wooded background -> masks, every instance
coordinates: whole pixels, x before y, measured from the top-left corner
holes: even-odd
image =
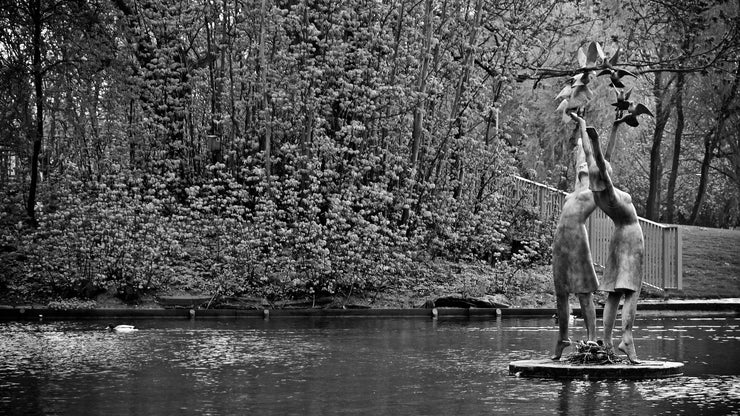
[[[1,221],[5,272],[0,288],[20,295],[87,296],[112,285],[124,296],[135,297],[148,290],[175,285],[232,294],[257,293],[271,298],[374,289],[413,280],[419,259],[480,260],[513,270],[548,259],[553,218],[539,218],[531,207],[509,199],[509,175],[516,174],[566,190],[573,180],[573,126],[560,121],[555,97],[576,67],[576,49],[597,40],[609,56],[621,49],[618,63],[639,76],[624,80],[656,116],[642,119],[638,128],[622,131],[614,165],[617,185],[631,194],[640,215],[656,221],[731,228],[740,220],[740,125],[738,87],[740,80],[740,1],[586,0],[560,1],[532,0],[295,1],[241,0],[0,0],[0,157]],[[605,132],[613,120],[613,95],[607,79],[598,81],[586,117]]]

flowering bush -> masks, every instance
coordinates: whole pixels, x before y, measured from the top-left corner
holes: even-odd
[[[182,248],[178,239],[178,217],[162,215],[163,208],[172,201],[168,198],[161,199],[159,186],[147,183],[147,179],[139,177],[131,179],[111,178],[110,183],[102,182],[87,184],[71,181],[61,183],[59,210],[39,214],[39,227],[28,238],[27,244],[35,249],[29,251],[29,280],[36,295],[90,296],[113,286],[123,298],[134,298],[144,291],[161,287],[171,276],[171,263],[182,256]]]
[[[295,149],[281,148],[284,165],[268,178],[260,163],[246,163],[236,172],[219,162],[208,167],[208,175],[187,184],[171,173],[155,174],[129,170],[84,183],[68,177],[56,183],[56,202],[38,213],[38,227],[17,237],[28,256],[23,283],[12,287],[17,293],[49,298],[90,298],[103,291],[114,292],[124,300],[134,301],[144,293],[177,289],[229,296],[250,294],[273,300],[319,296],[345,296],[402,284],[412,288],[420,276],[414,262],[431,256],[457,262],[483,261],[499,265],[503,277],[496,280],[501,293],[511,286],[515,272],[531,264],[548,261],[552,224],[538,218],[536,209],[518,206],[496,190],[487,200],[473,205],[445,190],[436,190],[434,197],[421,197],[420,190],[434,190],[434,186],[400,182],[396,168],[386,168],[379,157],[347,163],[349,148],[332,149],[340,155],[325,162],[295,156]]]

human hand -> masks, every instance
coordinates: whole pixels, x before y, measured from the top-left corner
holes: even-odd
[[[580,124],[583,123],[585,123],[585,120],[579,116],[578,115],[575,111],[570,111],[572,112],[568,112],[568,115],[575,121]]]

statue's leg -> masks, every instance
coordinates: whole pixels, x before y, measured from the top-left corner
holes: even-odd
[[[571,342],[568,336],[569,322],[569,293],[559,293],[556,295],[557,305],[557,316],[559,329],[559,333],[556,342],[554,353],[551,358],[553,360],[559,360],[565,347],[569,346]]]
[[[610,350],[613,348],[612,337],[612,333],[614,328],[617,315],[622,294],[621,292],[609,292],[605,305],[603,314],[604,334],[604,341],[606,348]]]
[[[595,324],[596,326],[596,317],[595,306],[593,300],[593,293],[579,293],[578,296],[583,316],[584,322],[587,332],[587,341],[595,341],[596,339]]]
[[[639,296],[639,291],[625,291],[625,300],[622,312],[622,324],[623,328],[622,339],[618,349],[627,355],[630,362],[637,364],[639,363],[635,349],[632,331],[636,315],[637,303]]]

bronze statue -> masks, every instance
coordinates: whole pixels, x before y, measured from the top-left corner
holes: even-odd
[[[594,269],[585,222],[596,207],[592,193],[589,188],[589,174],[586,154],[581,139],[586,137],[584,131],[579,131],[575,159],[576,176],[574,190],[566,196],[553,240],[553,273],[557,307],[557,318],[559,331],[552,360],[560,360],[563,349],[571,344],[568,334],[569,320],[569,294],[575,293],[579,300],[587,333],[588,341],[595,341],[595,310],[592,293],[598,289],[598,280]]]
[[[622,310],[622,339],[618,347],[632,363],[638,363],[632,332],[642,281],[642,271],[644,251],[644,240],[635,207],[629,194],[614,187],[611,177],[612,171],[611,166],[602,153],[598,134],[593,127],[586,128],[584,120],[576,115],[571,115],[579,122],[582,131],[586,131],[589,140],[584,140],[585,148],[589,146],[585,142],[590,142],[592,152],[585,151],[589,168],[589,181],[595,204],[614,222],[615,230],[610,240],[608,256],[604,274],[598,289],[609,293],[604,310],[604,343],[608,349],[613,348],[612,334],[621,299],[624,295],[624,304]],[[614,122],[606,155],[611,156],[618,126],[622,119]]]

